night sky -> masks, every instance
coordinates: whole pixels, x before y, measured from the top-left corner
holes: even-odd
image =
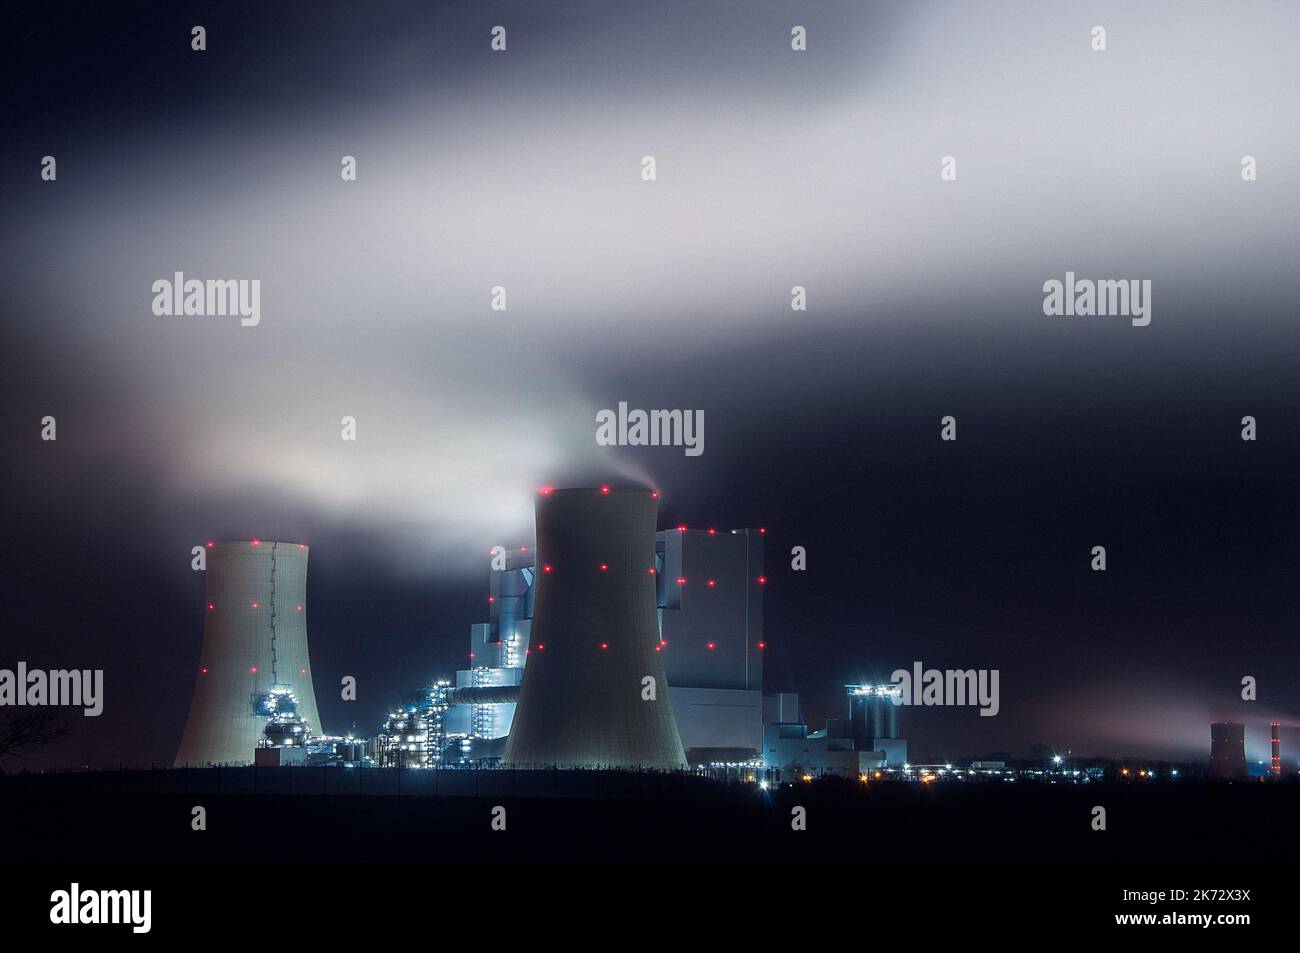
[[[540,484],[657,486],[664,526],[767,526],[767,690],[798,690],[814,728],[843,712],[842,685],[913,665],[1001,670],[1001,714],[930,708],[900,713],[913,761],[1027,752],[1034,743],[1088,755],[1207,758],[1211,719],[1246,720],[1250,758],[1266,757],[1267,721],[1282,719],[1285,760],[1294,765],[1299,712],[1300,316],[1295,292],[1300,200],[1298,8],[1279,4],[1097,4],[827,3],[592,3],[322,4],[38,5],[10,11],[1,29],[5,134],[0,138],[3,502],[0,666],[105,669],[105,710],[27,766],[170,762],[184,724],[202,636],[202,576],[189,568],[192,545],[252,536],[311,544],[307,607],[316,692],[327,730],[371,732],[401,694],[464,665],[469,623],[487,619],[488,549],[530,543],[533,493]],[[151,283],[173,274],[262,280],[261,322],[153,315]],[[1151,279],[1152,320],[1044,316],[1042,282],[1065,276]],[[706,449],[597,447],[594,414],[618,406],[704,410]],[[808,27],[808,52],[790,51],[791,25]],[[343,675],[358,678],[359,701],[338,700]],[[493,25],[508,27],[508,52],[488,49]],[[1259,181],[1242,182],[1241,156],[1258,157]],[[1239,700],[1244,675],[1259,678],[1259,701]],[[358,418],[358,441],[339,440],[341,416]],[[1107,547],[1108,572],[1089,570],[1092,546]],[[357,157],[358,181],[340,181],[341,156]],[[807,547],[808,571],[790,571],[791,546]],[[492,286],[508,288],[508,312],[489,309]],[[1107,26],[1108,50],[1089,49],[1092,25]],[[940,441],[942,416],[958,418],[958,441]],[[941,156],[957,157],[958,180],[940,181]],[[794,284],[808,288],[808,311],[790,311]],[[189,49],[193,24],[207,27],[207,51]],[[44,415],[58,418],[58,441],[39,439]],[[1240,439],[1242,416],[1258,418],[1258,441]],[[645,154],[657,157],[658,181],[640,180]],[[40,180],[42,156],[57,158],[57,181]]]

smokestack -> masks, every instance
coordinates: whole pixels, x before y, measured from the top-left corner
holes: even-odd
[[[537,546],[535,600],[529,655],[502,764],[517,767],[611,767],[686,768],[686,761],[669,697],[659,639],[656,592],[656,499],[649,491],[600,489],[543,490],[536,503]]]
[[[1280,745],[1280,723],[1275,722],[1270,724],[1271,757],[1270,768],[1270,775],[1273,777],[1280,777],[1282,772],[1281,766]]]
[[[254,701],[274,685],[288,686],[298,698],[298,711],[314,733],[322,733],[313,687],[306,632],[305,589],[309,549],[303,544],[255,541],[213,543],[206,552],[204,638],[191,708],[175,761],[176,765],[251,763],[268,718],[254,715]]]

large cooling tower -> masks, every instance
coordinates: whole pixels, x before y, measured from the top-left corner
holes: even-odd
[[[544,490],[536,504],[537,549],[535,603],[528,659],[502,764],[517,767],[611,767],[686,768],[686,762],[670,700],[659,643],[655,574],[657,501],[650,492],[588,489]],[[652,678],[656,700],[646,700],[645,678]]]
[[[250,763],[268,718],[254,714],[254,700],[277,684],[290,687],[299,699],[299,713],[314,733],[322,733],[312,682],[306,627],[305,599],[308,547],[294,543],[252,541],[212,543],[206,553],[204,633],[195,691],[175,764]]]

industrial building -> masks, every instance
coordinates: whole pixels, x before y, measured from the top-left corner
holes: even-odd
[[[639,767],[661,769],[686,768],[686,761],[668,693],[656,613],[656,540],[657,494],[642,490],[601,489],[555,489],[539,493],[536,503],[537,558],[534,568],[534,607],[529,654],[502,760],[506,767]]]
[[[1245,725],[1240,723],[1211,723],[1211,735],[1210,774],[1215,777],[1227,779],[1248,777],[1248,773],[1245,748]]]
[[[175,761],[175,765],[246,764],[253,762],[255,749],[266,739],[268,724],[276,734],[291,735],[304,731],[323,734],[314,693],[306,627],[306,587],[308,548],[303,544],[255,540],[207,544],[206,560],[203,641],[190,711]]]
[[[898,685],[846,685],[847,718],[829,720],[825,729],[809,733],[808,726],[800,717],[797,695],[781,694],[765,697],[763,763],[766,768],[802,775],[835,775],[857,778],[883,768],[904,766],[907,761],[907,742],[898,736],[898,706],[895,701],[902,690]]]

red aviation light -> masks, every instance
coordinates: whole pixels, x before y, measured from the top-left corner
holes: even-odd
[[[711,651],[716,649],[716,643],[711,641],[706,644],[707,649]]]
[[[678,525],[676,528],[679,533],[683,533],[687,531],[687,525]]]
[[[539,643],[537,647],[538,651],[544,651],[545,647],[544,643]]]
[[[306,547],[305,544],[298,544],[298,548],[303,551]]]
[[[254,666],[250,667],[250,673],[256,674],[258,670],[257,666]]]
[[[256,609],[260,608],[260,604],[256,602],[255,602],[251,604],[251,609]]]
[[[255,537],[251,541],[251,545],[255,546],[259,546],[261,543],[260,539]]]
[[[606,642],[600,642],[599,646],[601,650],[607,650],[610,645]]]
[[[209,611],[215,610],[216,607],[214,603],[208,603],[207,607]]]
[[[610,487],[607,485],[600,485],[600,493],[603,495],[608,495],[610,492]]]
[[[761,576],[756,578],[759,585],[765,585],[767,581],[767,576]]]
[[[201,668],[201,673],[206,674],[207,674],[209,670],[206,666]]]
[[[216,544],[215,543],[214,541],[209,540],[206,544],[207,549],[208,548],[214,548]]]
[[[678,585],[683,585],[683,586],[687,584],[687,577],[678,577],[676,581]]]
[[[765,535],[766,531],[766,527],[760,527],[758,531],[759,531],[760,535]]]
[[[548,574],[552,572],[553,568],[549,563],[543,566],[543,571]]]
[[[716,586],[716,580],[710,579],[707,582],[707,586],[711,588]]]
[[[659,498],[659,494],[657,490],[653,490],[655,491],[651,491],[651,498],[656,500]]]
[[[555,487],[548,485],[540,488],[538,492],[543,495],[549,496],[553,491]]]
[[[295,606],[297,612],[300,612],[304,611],[304,606],[300,605]]]
[[[301,668],[300,670],[300,674],[304,674],[306,673],[306,669],[305,668]]]
[[[604,572],[608,570],[608,563],[602,563],[599,565],[600,571]]]
[[[488,603],[494,603],[495,599],[495,597],[491,595],[490,594],[487,598]]]
[[[718,531],[714,528],[709,528],[707,531],[708,535],[716,535]]]
[[[757,643],[757,648],[760,650],[764,650],[766,647],[766,641],[761,641]]]
[[[476,653],[472,651],[468,652],[468,657],[472,659],[476,657]]]
[[[656,645],[654,650],[659,653],[662,649],[661,643],[660,645]]]
[[[656,570],[653,566],[648,568],[648,572],[651,576],[656,574]]]

